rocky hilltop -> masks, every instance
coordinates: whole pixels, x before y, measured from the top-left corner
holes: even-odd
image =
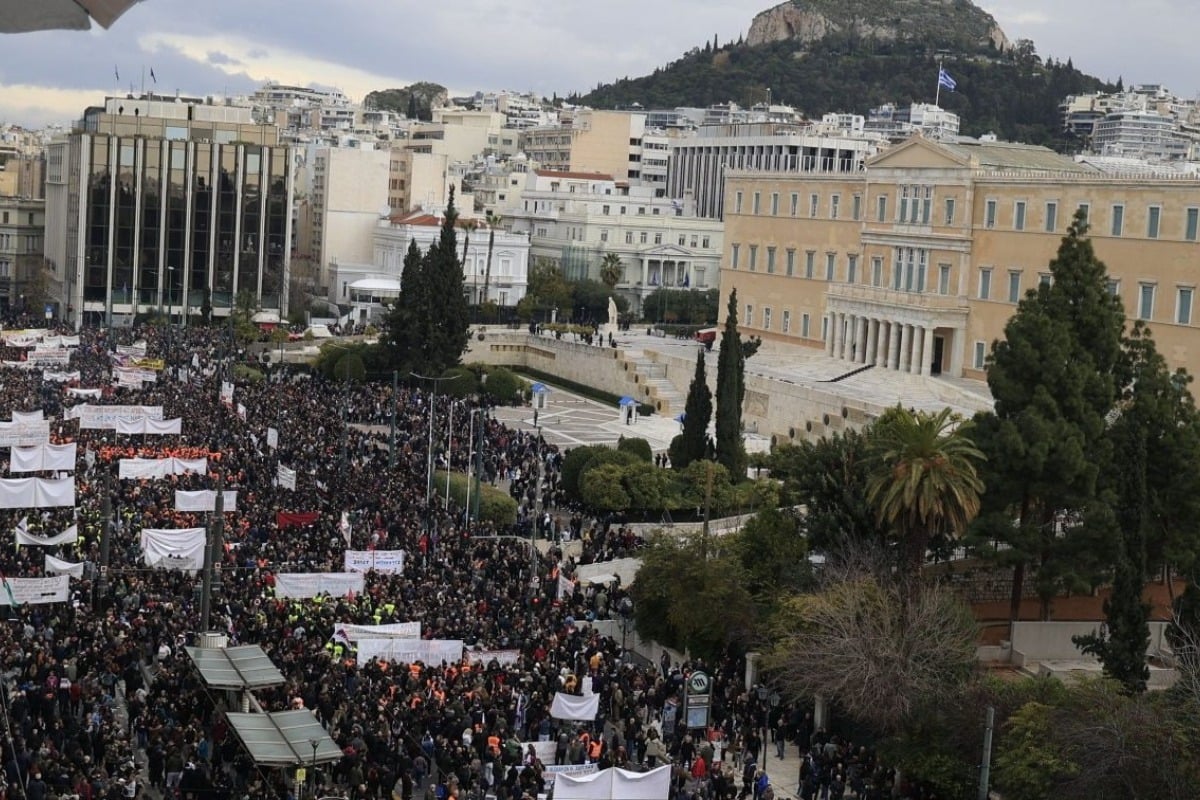
[[[747,36],[747,44],[752,46],[790,40],[805,46],[834,35],[881,41],[934,41],[973,47],[988,46],[1001,51],[1010,49],[1010,42],[993,17],[968,0],[789,0],[755,16]]]

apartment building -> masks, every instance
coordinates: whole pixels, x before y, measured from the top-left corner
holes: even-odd
[[[311,223],[310,252],[316,255],[319,267],[318,284],[328,287],[332,265],[341,262],[360,263],[370,261],[372,255],[371,238],[379,218],[390,216],[389,195],[389,170],[391,157],[389,151],[335,148],[322,148],[315,151],[311,176]]]
[[[45,201],[25,198],[0,196],[0,310],[27,309],[30,295],[36,294],[40,297],[46,276],[41,273],[45,232]]]
[[[647,132],[645,114],[619,111],[602,111],[582,108],[558,125],[528,129],[521,133],[521,149],[539,166],[550,171],[602,173],[617,180],[638,182],[643,179],[643,141]],[[652,157],[653,173],[657,174],[662,170],[658,160]]]
[[[660,287],[706,289],[717,287],[724,229],[720,222],[686,215],[679,201],[657,197],[651,187],[627,185],[606,174],[534,170],[527,174],[525,186],[516,202],[501,213],[513,231],[530,235],[533,258],[544,258],[560,266],[568,280],[600,280],[600,264],[606,254],[613,253],[620,257],[623,273],[615,288],[640,309],[644,298]]]
[[[228,314],[237,293],[249,293],[260,308],[286,314],[290,264],[294,181],[291,148],[278,144],[278,128],[245,122],[249,110],[209,104],[112,98],[103,109],[89,109],[79,129],[47,147],[46,256],[63,317],[76,325],[99,324],[111,316],[168,310],[171,315],[196,314],[208,299],[216,315]],[[147,115],[145,111],[162,112],[168,117]]]
[[[945,374],[983,381],[987,356],[1025,292],[1050,279],[1049,265],[1077,209],[1086,212],[1096,253],[1108,266],[1110,290],[1122,297],[1128,318],[1147,321],[1165,358],[1174,367],[1200,368],[1200,335],[1195,304],[1200,271],[1200,179],[1162,174],[1109,175],[1040,147],[990,142],[944,143],[916,137],[870,160],[859,175],[736,171],[728,177],[725,254],[720,282],[723,296],[737,288],[742,329],[775,342],[796,344],[846,361],[847,371],[866,365],[924,375]]]

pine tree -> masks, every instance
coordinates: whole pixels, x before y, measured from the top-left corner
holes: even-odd
[[[459,363],[467,345],[469,334],[469,309],[464,293],[463,267],[457,252],[456,222],[458,217],[454,204],[454,191],[452,186],[439,238],[427,251],[423,260],[421,281],[424,291],[424,303],[422,352],[424,359],[419,368],[436,375]]]
[[[415,240],[411,240],[404,259],[401,277],[401,292],[394,307],[388,315],[386,329],[381,338],[383,347],[387,355],[387,361],[393,368],[406,372],[415,370],[425,357],[422,348],[424,341],[423,310],[426,306],[426,294],[423,282],[423,255]]]
[[[693,462],[704,458],[707,448],[707,432],[713,409],[712,394],[707,384],[705,354],[704,348],[698,348],[695,372],[689,388],[685,406],[685,415],[681,434],[672,441],[670,449],[671,467],[681,471]]]
[[[716,460],[728,470],[732,481],[740,481],[746,477],[747,458],[742,437],[742,414],[741,401],[744,394],[744,357],[738,329],[737,308],[737,293],[735,289],[730,292],[719,352],[716,400]]]
[[[1125,318],[1119,298],[1109,291],[1106,271],[1086,237],[1087,223],[1081,212],[1075,219],[1050,266],[1052,280],[1026,295],[1005,327],[1005,337],[995,345],[988,367],[988,384],[995,401],[995,412],[978,415],[974,437],[988,458],[981,470],[987,490],[982,518],[972,538],[983,547],[995,540],[1010,546],[992,553],[998,563],[1014,568],[1010,615],[1016,620],[1027,566],[1036,563],[1039,594],[1046,614],[1051,599],[1060,589],[1088,584],[1108,570],[1102,554],[1112,551],[1111,531],[1073,522],[1096,503],[1099,476],[1112,456],[1104,419],[1114,406],[1122,380],[1121,336]],[[1075,515],[1064,522],[1063,510]]]

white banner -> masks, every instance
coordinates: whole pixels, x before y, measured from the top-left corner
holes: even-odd
[[[553,718],[563,720],[588,721],[594,721],[599,711],[599,695],[579,696],[558,692],[554,696],[550,712]]]
[[[64,418],[78,418],[81,429],[104,429],[115,430],[120,418],[146,418],[159,420],[163,418],[163,406],[109,405],[81,404],[70,410],[70,417],[64,414]]]
[[[177,511],[190,512],[215,512],[216,494],[215,490],[205,490],[191,491],[175,490],[175,506]],[[228,490],[223,492],[223,512],[236,511],[237,490]]]
[[[43,410],[40,409],[28,412],[12,411],[12,422],[18,423],[39,422],[45,419]]]
[[[191,459],[170,458],[160,459],[130,458],[119,460],[119,479],[151,479],[162,478],[173,475],[181,475],[190,473],[207,474],[207,458]]]
[[[564,771],[557,771],[554,775],[553,797],[557,800],[666,800],[669,796],[673,765],[666,764],[644,773],[612,768],[590,774],[574,774]]]
[[[599,562],[578,566],[575,573],[578,580],[585,583],[600,582],[611,582],[611,575],[621,578],[621,585],[625,587],[631,585],[642,562],[640,558],[622,558],[603,562]]]
[[[548,741],[542,742],[521,742],[521,751],[522,762],[531,747],[533,747],[537,759],[544,765],[554,765],[557,743],[554,741]],[[570,765],[573,766],[585,766],[583,765]]]
[[[125,417],[117,420],[115,427],[116,433],[128,435],[177,435],[181,433],[181,417],[168,420],[160,419],[153,419],[146,417]]]
[[[277,481],[279,486],[290,491],[295,491],[296,487],[296,471],[281,464],[277,465]]]
[[[0,447],[31,446],[49,443],[49,421],[43,420],[34,422],[23,423],[17,422],[0,422]]]
[[[573,596],[575,588],[575,582],[570,580],[564,575],[560,573],[557,582],[557,599],[561,600]]]
[[[419,639],[421,634],[421,622],[392,623],[377,625],[362,625],[346,623],[335,624],[334,632],[335,636],[339,634],[348,641],[355,642],[365,639],[386,639],[390,638],[405,639]]]
[[[115,379],[119,388],[139,389],[143,389],[143,380],[139,370],[117,369]],[[118,430],[120,425],[118,421]]]
[[[219,399],[222,404],[232,407],[234,396],[234,386],[231,382],[222,381],[220,388]]]
[[[61,575],[56,577],[36,578],[4,578],[0,583],[0,605],[32,605],[63,602],[69,599],[69,576]]]
[[[44,560],[44,571],[48,574],[59,574],[77,578],[83,578],[84,567],[84,563],[74,563],[58,559],[46,553]]]
[[[43,380],[49,382],[64,383],[73,382],[81,380],[81,372],[77,370],[69,372],[65,371],[43,370]],[[76,390],[68,389],[69,392],[76,391],[96,391],[95,397],[100,397],[100,390]],[[87,396],[85,395],[75,395],[78,396]]]
[[[393,663],[404,663],[409,664],[420,661],[428,665],[439,665],[443,663],[458,663],[462,661],[463,644],[461,640],[430,640],[386,638],[382,639],[362,639],[357,641],[357,659],[360,664],[376,659]]]
[[[77,443],[70,443],[62,445],[47,444],[30,447],[15,447],[11,449],[10,473],[49,471],[74,471],[77,457]]]
[[[238,403],[236,406],[236,411],[237,415],[241,420],[245,421],[247,417],[247,410],[244,404]]]
[[[55,546],[61,544],[75,543],[78,539],[78,527],[74,524],[61,533],[51,536],[36,536],[29,533],[26,526],[26,519],[22,519],[18,524],[15,530],[15,543],[18,547],[22,545],[31,546]]]
[[[333,597],[345,595],[351,592],[359,594],[364,590],[364,576],[360,573],[280,573],[275,575],[275,596],[279,598],[310,598],[326,592]]]
[[[0,509],[58,507],[75,505],[75,482],[72,478],[57,480],[38,478],[18,478],[16,479],[0,479]]]
[[[66,389],[69,396],[91,398],[100,399],[103,394],[103,390],[98,388],[90,388],[70,387]],[[77,380],[80,378],[74,378]]]
[[[270,449],[278,449],[278,430],[270,426],[267,430],[267,444]]]
[[[504,667],[514,665],[518,662],[520,654],[520,650],[484,650],[480,651],[467,651],[466,658],[472,663],[482,665],[486,667],[491,661],[495,660],[499,666]]]
[[[552,763],[554,757],[552,756],[550,763],[539,757],[544,766],[544,771],[546,774],[553,775],[561,774],[579,776],[590,775],[599,771],[599,766],[595,763],[556,765]]]
[[[48,329],[14,329],[0,332],[0,339],[10,346],[17,347],[30,347],[34,345],[38,342],[48,333]]]
[[[345,550],[344,555],[344,571],[349,572],[364,572],[373,571],[385,574],[403,574],[406,551],[402,550],[389,550],[385,551],[375,550],[362,551],[356,550]]]
[[[48,365],[57,366],[66,366],[69,362],[71,353],[68,349],[60,348],[52,349],[34,349],[27,355],[26,363],[37,366],[44,366]]]
[[[188,528],[186,529],[142,529],[140,536],[140,544],[143,554],[143,562],[148,566],[189,571],[197,570],[204,566],[205,547],[207,541],[205,528]]]
[[[80,344],[80,337],[76,335],[72,336],[47,335],[43,337],[43,345],[49,348],[63,348],[78,347]]]
[[[142,358],[146,356],[147,350],[147,342],[140,340],[131,345],[117,345],[116,350],[117,354],[137,358]]]

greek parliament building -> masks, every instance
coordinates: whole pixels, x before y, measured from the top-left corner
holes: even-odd
[[[1049,278],[1049,266],[1078,208],[1086,211],[1096,255],[1107,264],[1110,290],[1121,297],[1128,317],[1149,322],[1159,349],[1171,366],[1200,370],[1200,335],[1196,304],[1200,270],[1200,179],[1156,174],[1110,174],[1041,147],[991,142],[942,143],[915,137],[871,159],[860,173],[789,173],[736,171],[728,174],[725,207],[726,233],[721,275],[722,314],[731,291],[737,289],[740,327],[771,342],[801,345],[846,362],[846,372],[867,366],[929,376],[941,374],[983,380],[986,358],[1022,295]]]
[[[257,308],[286,315],[292,219],[293,174],[290,149],[279,144],[276,126],[255,124],[248,109],[205,100],[148,99],[132,96],[108,99],[104,108],[89,109],[72,134],[49,145],[47,157],[46,256],[52,294],[61,298],[56,314],[78,327],[138,313],[198,314],[207,299],[214,315],[227,315],[239,293],[252,294]]]

